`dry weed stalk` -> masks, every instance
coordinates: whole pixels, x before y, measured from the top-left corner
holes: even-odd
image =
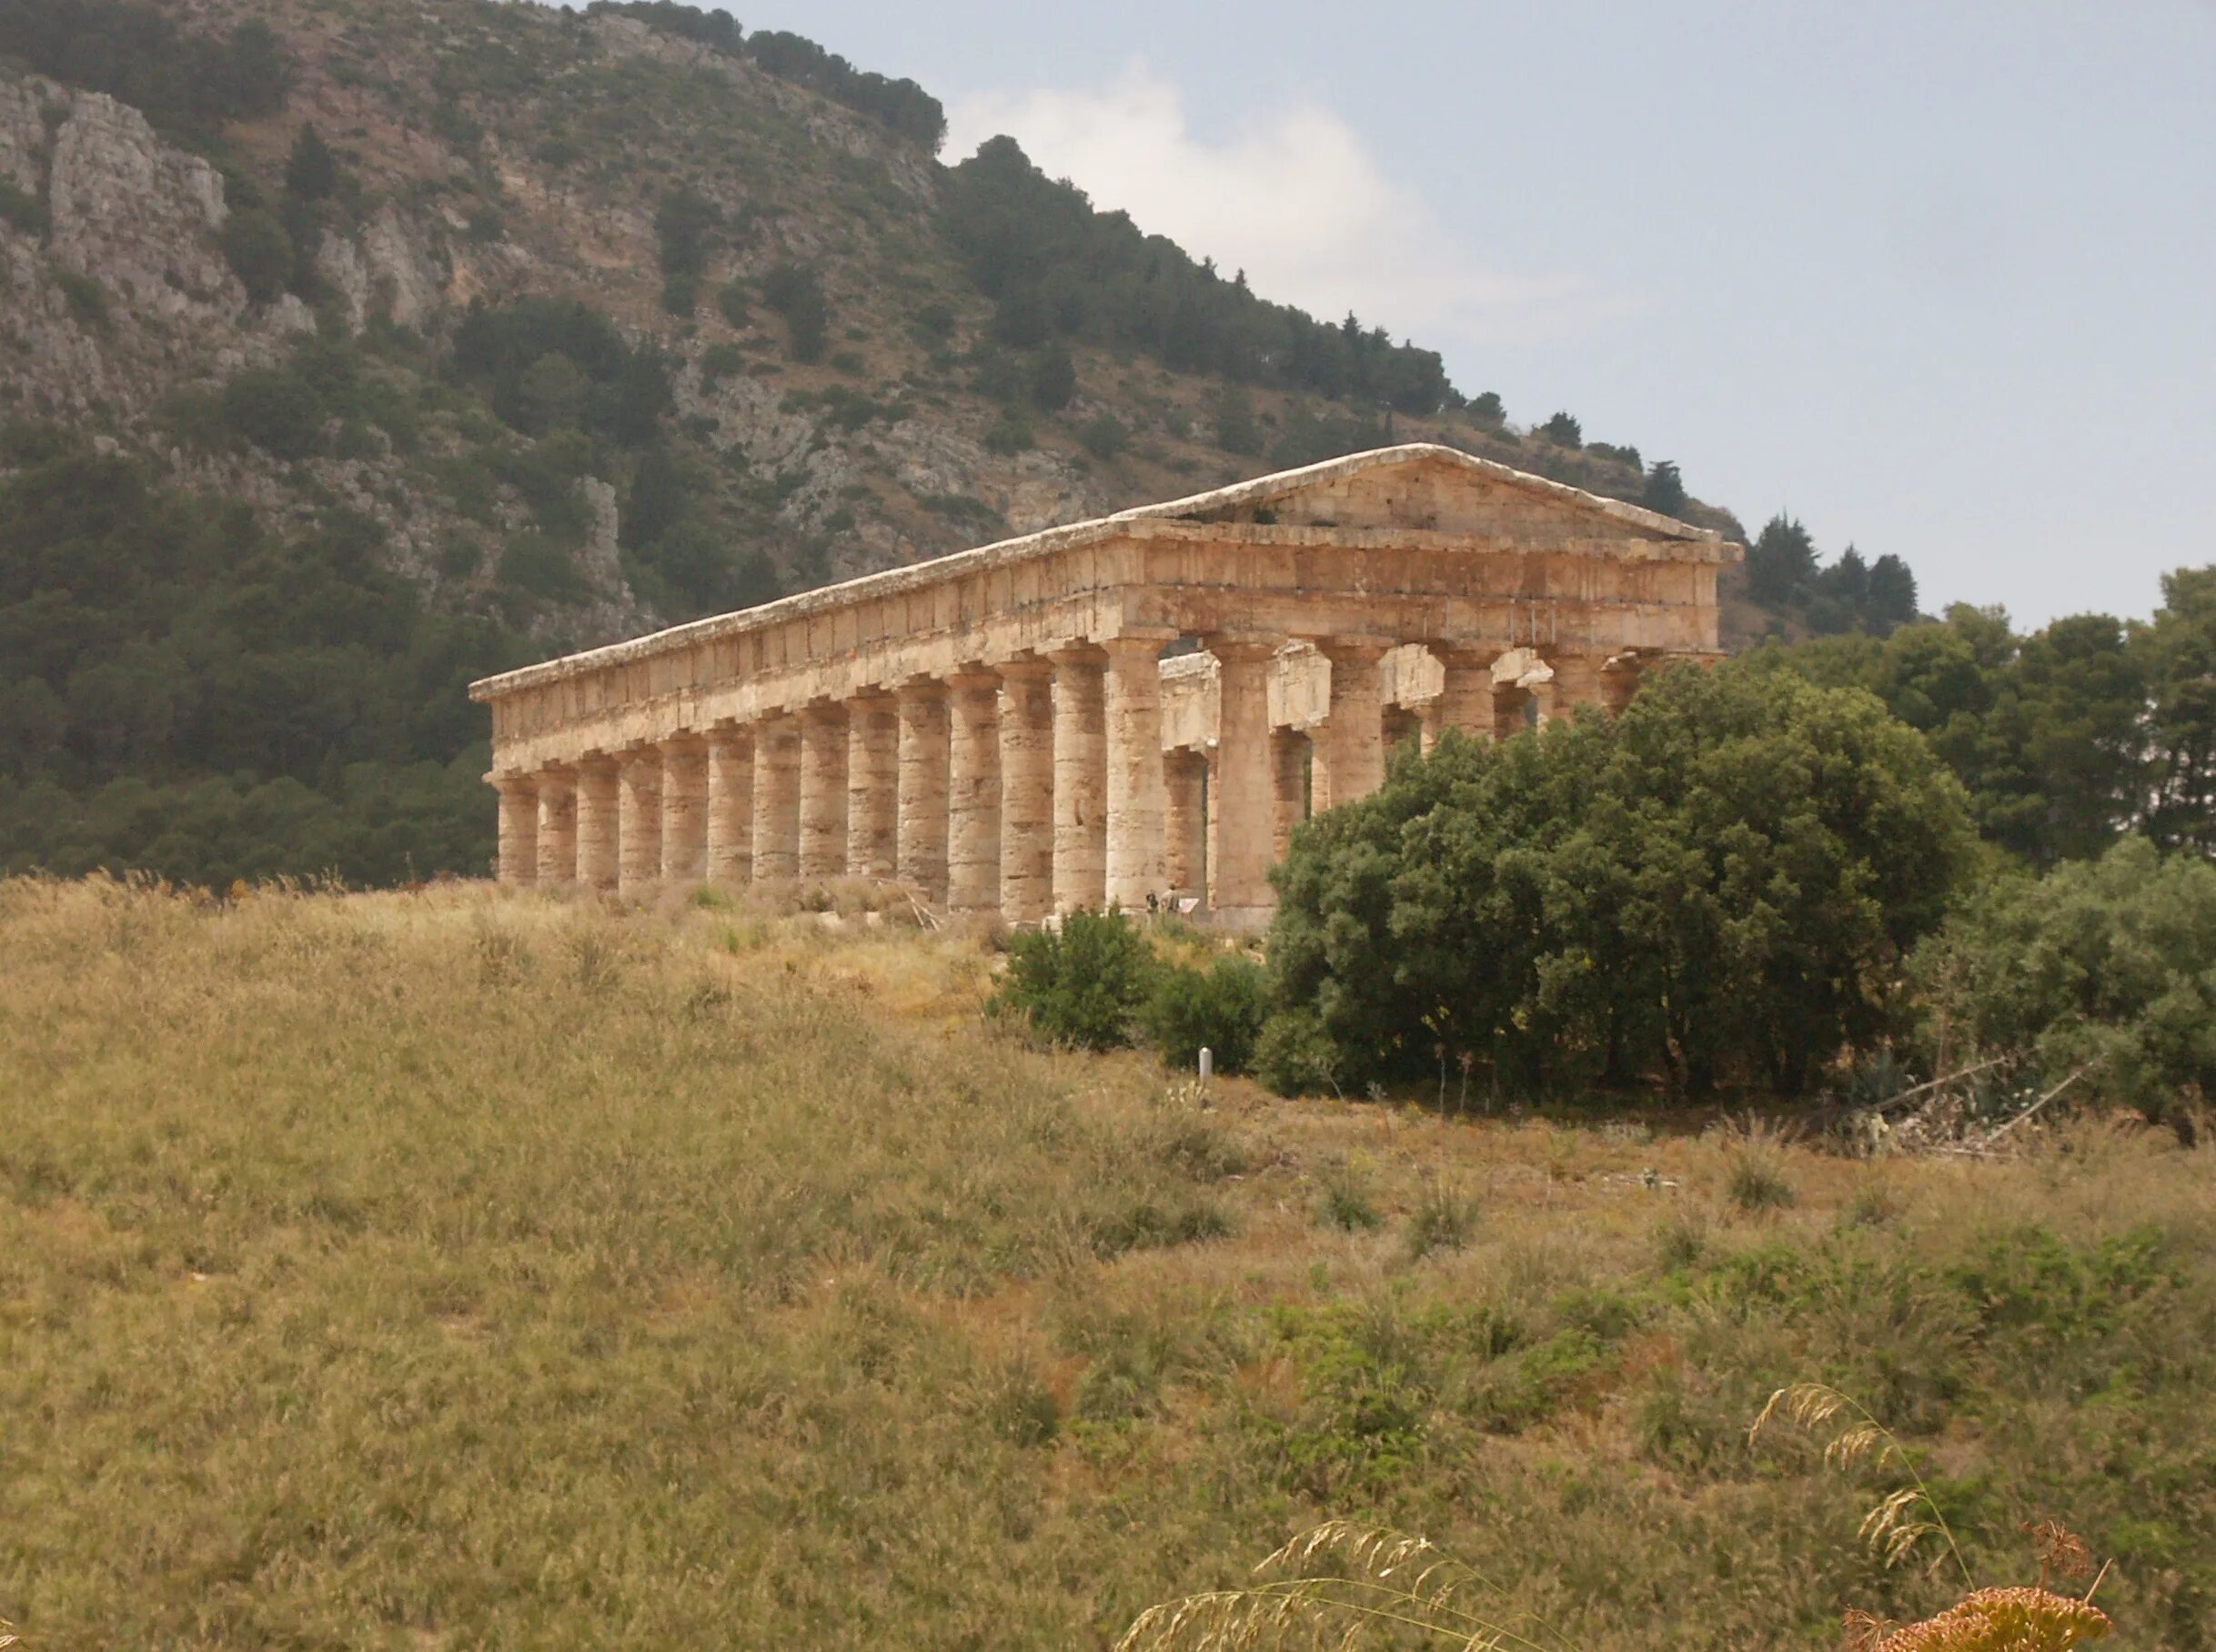
[[[1504,1596],[1500,1587],[1425,1539],[1385,1527],[1335,1519],[1297,1536],[1262,1561],[1254,1571],[1267,1580],[1247,1588],[1207,1592],[1157,1605],[1143,1613],[1117,1644],[1117,1652],[1236,1652],[1285,1642],[1304,1631],[1312,1646],[1355,1646],[1366,1628],[1390,1625],[1417,1630],[1438,1644],[1468,1652],[1574,1652],[1573,1645],[1561,1633],[1526,1612],[1499,1622],[1465,1601],[1476,1595]],[[1333,1561],[1345,1570],[1314,1576],[1311,1568]],[[1532,1639],[1517,1625],[1551,1638]],[[1266,1577],[1284,1570],[1295,1576]]]
[[[1777,1415],[1811,1433],[1842,1422],[1846,1425],[1825,1444],[1825,1463],[1844,1472],[1867,1460],[1875,1468],[1897,1467],[1909,1481],[1888,1494],[1864,1516],[1858,1535],[1892,1566],[1909,1558],[1924,1539],[1937,1535],[1952,1558],[1966,1587],[1973,1586],[1967,1565],[1945,1518],[1898,1437],[1856,1400],[1826,1384],[1795,1383],[1774,1392],[1748,1431],[1751,1444]],[[1929,1518],[1916,1518],[1919,1505]]]

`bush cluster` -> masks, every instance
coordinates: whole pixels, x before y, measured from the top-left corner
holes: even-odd
[[[1210,1049],[1219,1071],[1243,1072],[1250,1063],[1266,1006],[1266,979],[1261,966],[1242,954],[1224,955],[1199,968],[1157,956],[1145,933],[1116,909],[1103,912],[1083,911],[1069,914],[1056,929],[1021,932],[1011,941],[1008,971],[990,1006],[994,1013],[1019,1020],[1039,1036],[1060,1045],[1099,1052],[1143,1043],[1173,1066],[1192,1067],[1203,1047]]]

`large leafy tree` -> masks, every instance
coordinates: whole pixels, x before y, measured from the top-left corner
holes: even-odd
[[[1301,830],[1284,868],[1271,952],[1277,1004],[1264,1062],[1281,1083],[1357,1083],[1479,1062],[1516,1090],[1661,1075],[1691,1091],[1738,1079],[1796,1092],[1838,1051],[1885,1030],[1901,957],[1939,920],[1971,844],[1962,791],[1922,740],[1867,695],[1740,665],[1663,671],[1619,719],[1594,716],[1495,746],[1450,738],[1429,761],[1401,760],[1381,791]]]

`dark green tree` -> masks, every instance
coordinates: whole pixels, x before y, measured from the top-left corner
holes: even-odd
[[[1263,1069],[1295,1084],[1427,1075],[1467,1055],[1520,1091],[1658,1074],[1696,1092],[1732,1079],[1794,1093],[1844,1048],[1873,1040],[1891,1023],[1894,986],[1905,951],[1937,924],[1965,861],[1970,839],[1960,789],[1921,740],[1868,697],[1738,664],[1660,672],[1617,719],[1589,718],[1494,746],[1450,737],[1427,761],[1400,761],[1381,791],[1303,828],[1277,877],[1281,901],[1270,947],[1276,1011],[1264,1042]]]
[[[1536,434],[1544,440],[1566,448],[1577,449],[1584,445],[1580,422],[1565,410],[1553,415],[1538,428]]]
[[[288,156],[284,179],[287,194],[297,200],[311,203],[326,200],[337,192],[341,179],[337,159],[322,138],[313,121],[303,126]]]
[[[1066,348],[1055,344],[1042,351],[1032,364],[1029,387],[1030,399],[1034,407],[1045,413],[1057,413],[1068,407],[1075,393],[1077,381],[1074,361]]]
[[[1647,472],[1642,492],[1640,502],[1644,507],[1666,516],[1677,517],[1686,509],[1688,499],[1678,466],[1672,461],[1657,460]]]
[[[1746,564],[1749,593],[1758,601],[1774,605],[1791,603],[1803,596],[1816,575],[1818,559],[1812,537],[1803,525],[1780,511],[1766,524],[1755,542],[1748,548]]]

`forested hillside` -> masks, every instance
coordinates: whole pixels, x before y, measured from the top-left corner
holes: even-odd
[[[1431,438],[1746,536],[1731,514],[1696,500],[1675,463],[1586,435],[1567,411],[1514,422],[1496,394],[1451,384],[1436,354],[1358,320],[1305,316],[1044,176],[1005,137],[950,166],[938,156],[944,116],[927,90],[851,65],[811,42],[661,0],[572,12],[490,1],[0,0],[0,865],[146,866],[197,881],[331,869],[354,881],[483,868],[492,812],[468,782],[484,753],[459,685],[485,670],[965,546],[1393,439]],[[1781,516],[1758,535],[1726,614],[1732,635],[1886,634],[1917,615],[1914,577],[1895,557],[1819,559],[1808,531]]]

